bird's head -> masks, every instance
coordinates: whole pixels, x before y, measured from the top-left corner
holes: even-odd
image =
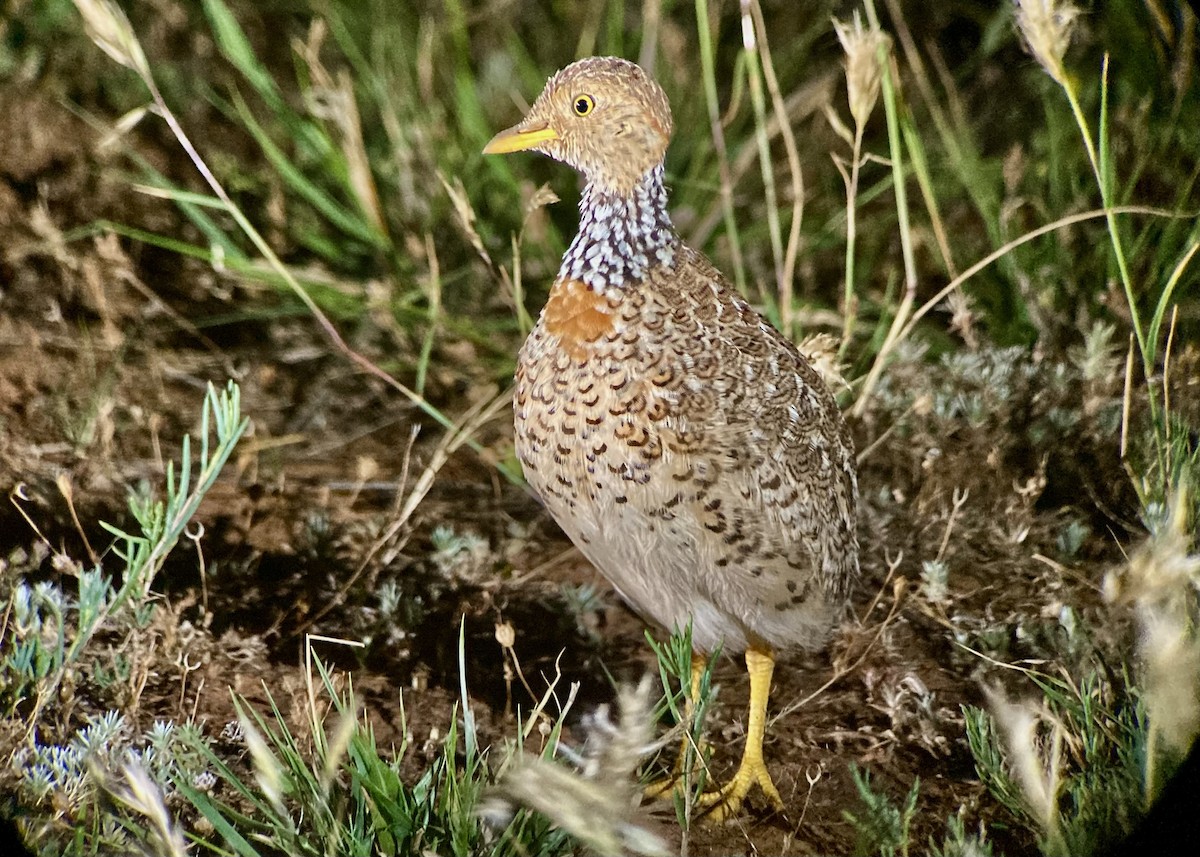
[[[670,107],[664,91],[636,64],[619,58],[596,57],[580,60],[555,73],[521,122],[495,136],[482,151],[488,155],[533,149],[577,168],[590,183],[616,193],[629,194],[648,171],[663,161],[672,131]]]

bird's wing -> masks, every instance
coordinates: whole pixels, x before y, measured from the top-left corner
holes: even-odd
[[[687,327],[675,341],[703,344],[675,357],[681,368],[670,391],[669,416],[663,420],[663,443],[679,482],[695,488],[680,498],[698,518],[719,561],[766,564],[763,575],[779,581],[780,597],[799,598],[794,588],[814,579],[829,595],[841,596],[857,573],[856,513],[857,487],[854,446],[831,392],[793,344],[728,287],[720,273],[698,253],[680,260],[688,275],[673,280],[684,284],[677,306],[687,306],[676,318]]]

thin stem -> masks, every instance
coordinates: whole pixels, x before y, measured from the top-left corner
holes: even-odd
[[[1119,273],[1129,308],[1132,326],[1143,361],[1143,369],[1147,378],[1152,377],[1155,345],[1147,342],[1142,326],[1117,222],[1112,209],[1112,188],[1107,176],[1107,158],[1102,165],[1101,158],[1106,152],[1098,152],[1071,79],[1064,74],[1061,83],[1080,133],[1101,194],[1102,203],[1106,211],[1106,223]],[[1106,53],[1103,63],[1102,82],[1105,103],[1107,99],[1108,57]],[[1101,111],[1106,111],[1106,102]]]
[[[710,123],[710,132],[717,156],[720,181],[720,191],[726,232],[730,243],[730,254],[734,271],[735,284],[740,294],[746,294],[746,278],[739,237],[733,207],[732,181],[723,129],[721,123],[720,108],[715,75],[714,48],[709,24],[707,0],[695,0],[695,4],[703,81]]]
[[[428,288],[427,297],[429,305],[428,310],[428,325],[418,357],[414,386],[417,393],[423,396],[434,343],[437,337],[441,312],[442,285],[440,273],[440,266],[435,244],[432,234],[427,232],[425,236],[426,254],[429,264]]]
[[[783,291],[783,247],[773,167],[766,125],[766,105],[750,0],[741,0],[743,40],[743,46],[747,67],[751,101],[755,119],[755,134],[763,183],[767,218],[777,293]]]
[[[905,272],[905,290],[901,303],[862,392],[852,411],[855,416],[861,416],[865,410],[867,400],[877,382],[883,367],[882,359],[890,349],[903,338],[903,331],[908,329],[910,311],[916,299],[917,278],[911,232],[909,226],[909,214],[903,164],[902,142],[899,127],[899,109],[893,76],[894,68],[886,53],[886,47],[880,46],[882,68],[881,87],[887,124],[900,241]],[[866,0],[866,11],[869,22],[874,29],[880,28],[873,0]]]
[[[862,164],[862,144],[864,128],[856,123],[849,177],[846,186],[846,249],[845,254],[844,321],[841,342],[838,353],[840,358],[846,352],[856,323],[857,309],[857,301],[855,291],[855,255],[857,232],[857,200],[860,172]]]
[[[752,9],[765,82],[772,101],[772,106],[787,158],[791,177],[792,205],[792,214],[783,263],[779,297],[781,326],[785,336],[792,337],[794,324],[793,295],[793,283],[800,242],[800,234],[804,210],[804,187],[802,167],[794,134],[788,119],[786,102],[782,94],[774,69],[761,5],[757,0],[753,0]]]
[[[962,286],[968,280],[1018,247],[1046,234],[1075,224],[1111,215],[1138,214],[1168,218],[1182,218],[1188,215],[1142,206],[1119,206],[1112,209],[1097,209],[1064,217],[1031,231],[1008,242],[971,266],[954,278],[901,323],[907,312],[903,305],[879,351],[864,383],[853,412],[857,416],[861,415],[891,353],[902,341],[911,335],[919,321],[951,293]],[[911,303],[906,295],[906,302]]]
[[[1148,812],[1157,798],[1158,794],[1157,776],[1158,770],[1158,737],[1159,731],[1152,722],[1147,731],[1145,754],[1145,765],[1144,780],[1145,784],[1144,799],[1144,809]]]
[[[903,141],[900,129],[900,107],[896,87],[896,70],[886,44],[878,46],[878,60],[881,65],[881,92],[884,102],[898,223],[898,228],[905,274],[906,298],[915,297],[918,279],[910,226],[903,154]],[[881,29],[873,2],[866,0],[866,10],[868,19],[873,29]]]

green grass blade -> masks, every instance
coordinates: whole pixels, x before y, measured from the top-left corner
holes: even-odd
[[[223,0],[203,0],[203,6],[218,46],[224,56],[232,63],[270,107],[276,112],[286,109],[286,104],[270,72],[257,58],[244,31]]]
[[[315,208],[329,223],[347,234],[372,246],[381,247],[387,242],[365,220],[337,202],[322,189],[308,179],[276,144],[255,117],[243,98],[235,94],[234,103],[239,117],[260,147],[263,153],[282,178],[295,193]]]

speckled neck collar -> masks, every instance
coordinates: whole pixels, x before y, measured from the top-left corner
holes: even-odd
[[[592,183],[586,187],[580,205],[581,220],[579,230],[563,259],[558,279],[569,279],[584,283],[591,290],[601,292],[628,287],[643,280],[651,266],[672,267],[678,241],[667,210],[667,196],[663,181],[663,166],[659,165],[646,172],[629,196],[618,194]]]

